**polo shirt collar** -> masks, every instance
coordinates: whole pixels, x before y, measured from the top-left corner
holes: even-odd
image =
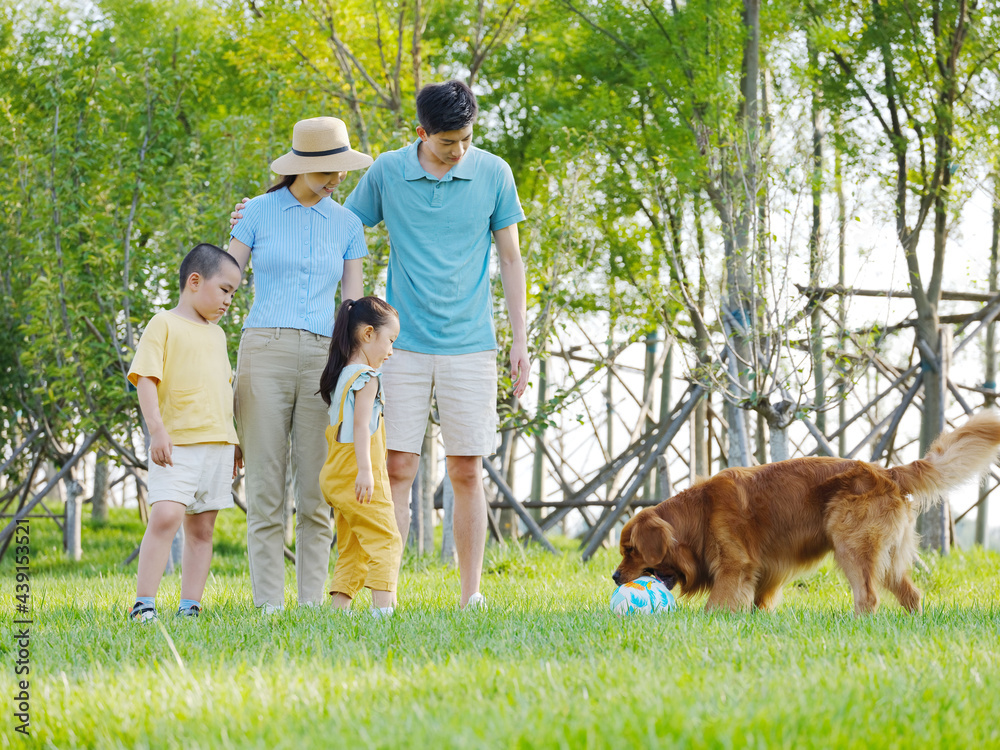
[[[285,186],[279,193],[278,201],[280,209],[284,211],[290,208],[297,207],[303,207],[291,192],[289,188]],[[332,199],[326,198],[321,198],[317,203],[308,208],[315,211],[325,218],[330,218],[332,215]]]
[[[410,181],[424,178],[434,180],[434,178],[426,172],[419,162],[418,149],[422,139],[418,139],[406,147],[404,165],[404,179]],[[441,180],[456,179],[472,180],[475,175],[475,169],[473,164],[472,153],[475,147],[470,147],[464,158],[445,175]]]

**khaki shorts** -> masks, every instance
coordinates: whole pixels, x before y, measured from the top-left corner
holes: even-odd
[[[189,445],[173,446],[171,458],[174,466],[161,467],[150,461],[148,469],[148,503],[152,504],[161,501],[171,501],[187,506],[186,514],[196,514],[233,507],[232,480],[235,445],[223,443],[201,443]]]
[[[497,387],[497,354],[495,350],[456,355],[434,355],[396,349],[382,366],[385,401],[384,417],[389,450],[420,454],[430,412],[432,393],[436,399],[445,451],[447,456],[489,456],[496,450],[498,418],[496,409]]]

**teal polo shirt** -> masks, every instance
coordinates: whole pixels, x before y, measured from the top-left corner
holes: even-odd
[[[381,154],[363,175],[344,205],[371,228],[384,221],[390,237],[387,284],[387,300],[399,311],[401,331],[394,348],[431,354],[463,354],[496,349],[490,274],[492,232],[522,221],[525,217],[521,208],[510,167],[502,158],[471,146],[462,160],[439,179],[426,172],[418,161],[418,140],[406,147]]]

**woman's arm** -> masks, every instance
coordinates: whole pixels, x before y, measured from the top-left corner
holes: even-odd
[[[230,238],[229,252],[238,262],[241,272],[245,272],[251,253],[251,247],[233,237]]]
[[[362,257],[354,259],[345,260],[342,278],[342,300],[357,300],[364,296],[363,261]]]
[[[371,458],[371,442],[370,421],[378,388],[378,381],[377,377],[372,377],[360,390],[355,393],[354,416],[354,443],[358,472],[356,482],[356,499],[360,502],[371,502],[374,490],[374,479]]]

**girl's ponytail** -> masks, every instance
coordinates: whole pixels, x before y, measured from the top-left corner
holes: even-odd
[[[367,296],[356,300],[345,300],[338,310],[333,331],[331,337],[330,352],[327,364],[321,376],[318,391],[326,404],[330,406],[332,396],[342,371],[349,361],[357,344],[356,333],[358,329],[371,325],[376,331],[388,322],[390,318],[398,318],[398,312],[385,301],[375,296]]]
[[[350,324],[351,311],[355,304],[354,300],[347,299],[342,303],[336,316],[334,328],[332,333],[328,361],[320,379],[318,392],[329,407],[331,403],[331,398],[342,370],[349,360],[353,346],[353,328]]]

